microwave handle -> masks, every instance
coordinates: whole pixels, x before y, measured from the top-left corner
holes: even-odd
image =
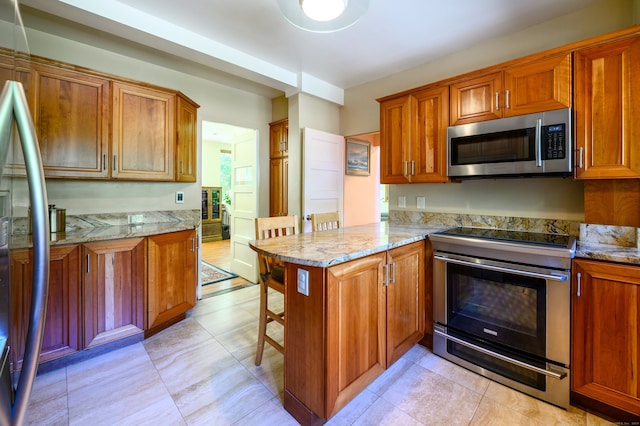
[[[536,120],[535,139],[536,161],[536,167],[542,167],[542,119],[540,118]]]

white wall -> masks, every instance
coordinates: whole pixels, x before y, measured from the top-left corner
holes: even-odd
[[[233,145],[227,143],[214,141],[203,140],[202,145],[202,186],[211,186],[216,187],[221,186],[221,179],[220,172],[221,158],[220,154],[221,150],[232,151]]]
[[[418,67],[381,79],[349,89],[345,93],[345,104],[341,112],[341,134],[354,134],[365,133],[379,130],[379,104],[375,99],[530,54],[627,27],[638,21],[640,13],[640,0],[602,0],[585,9],[528,28],[516,33],[486,41],[469,48],[432,61]],[[407,184],[390,186],[390,210],[397,209],[397,197],[404,194],[407,198],[407,209],[415,209],[417,195],[427,196],[427,211],[459,213],[482,213],[495,215],[583,220],[583,183],[570,180],[532,178],[523,179],[468,181],[461,184]]]
[[[203,77],[172,69],[171,66],[181,69],[166,58],[154,58],[149,52],[138,50],[133,46],[119,45],[112,40],[104,40],[109,49],[96,47],[39,31],[28,29],[27,34],[33,54],[78,65],[92,69],[181,91],[200,105],[198,112],[198,177],[202,170],[201,120],[220,122],[258,130],[260,168],[268,170],[268,124],[271,120],[271,98],[223,85]],[[197,183],[172,183],[128,182],[73,180],[47,180],[49,202],[67,210],[67,214],[109,213],[127,211],[146,211],[200,208],[200,194],[201,180],[199,176]],[[262,179],[259,184],[259,197],[266,197],[266,201],[261,200],[261,205],[265,205],[268,213],[268,180]],[[184,204],[175,204],[175,191],[182,191],[186,194]],[[88,39],[94,44],[100,44],[99,35],[93,34]],[[127,54],[115,53],[118,48]]]

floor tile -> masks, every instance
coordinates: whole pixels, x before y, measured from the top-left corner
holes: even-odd
[[[379,397],[370,408],[353,423],[354,426],[419,426],[425,424],[416,420],[396,406]]]
[[[283,408],[281,400],[277,398],[274,398],[269,401],[235,423],[234,426],[263,426],[267,425],[288,426],[296,426],[300,424]]]
[[[48,426],[67,425],[69,421],[68,410],[66,367],[37,376],[32,389],[32,394],[29,403],[26,420],[26,425],[43,426]]]
[[[461,385],[477,393],[483,394],[489,385],[490,380],[473,372],[453,363],[430,352],[426,352],[424,356],[417,361],[417,364]]]

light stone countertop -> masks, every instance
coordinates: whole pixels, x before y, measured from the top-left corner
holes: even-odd
[[[284,261],[301,265],[320,267],[327,267],[425,239],[428,234],[445,228],[441,227],[432,227],[424,225],[399,225],[382,222],[317,232],[303,233],[289,236],[253,241],[249,243],[255,251]]]
[[[640,265],[640,249],[634,247],[630,247],[584,242],[578,242],[575,255],[576,258],[582,258],[615,262],[638,265]]]

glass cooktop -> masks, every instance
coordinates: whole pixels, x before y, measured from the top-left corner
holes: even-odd
[[[569,247],[572,243],[572,237],[565,235],[542,233],[522,231],[516,231],[500,229],[491,229],[467,227],[459,227],[437,232],[437,234],[464,237],[469,237],[499,241],[504,241],[516,243],[535,244],[547,246],[562,247]]]

